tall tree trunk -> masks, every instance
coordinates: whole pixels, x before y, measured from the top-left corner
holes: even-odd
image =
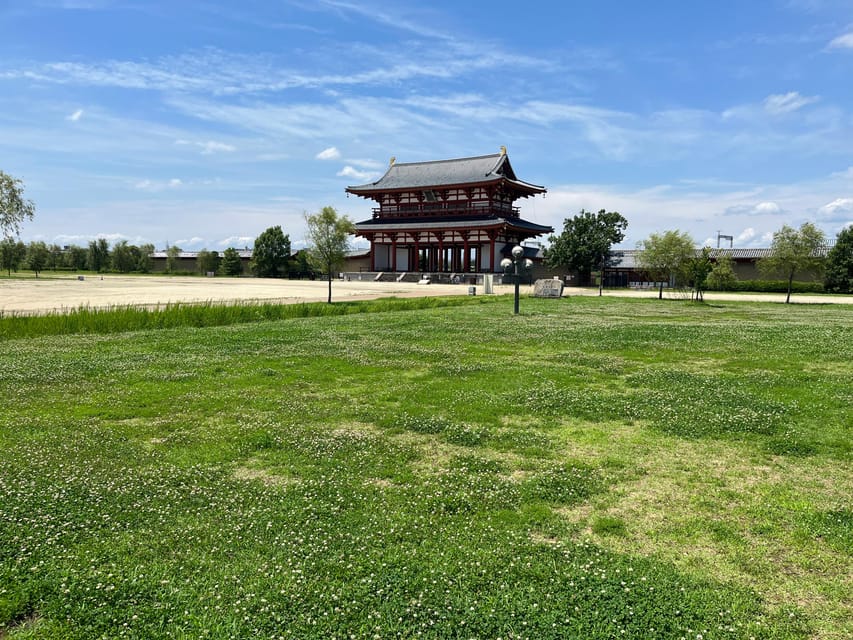
[[[659,299],[662,299],[663,283],[664,282],[660,282],[659,285]]]
[[[332,279],[331,268],[329,268],[328,279],[328,294],[327,303],[331,304],[332,300]]]
[[[790,300],[792,288],[792,282],[794,274],[794,271],[792,270],[789,275],[788,284],[786,303],[786,304],[790,303]]]

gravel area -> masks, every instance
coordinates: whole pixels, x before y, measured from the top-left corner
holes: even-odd
[[[80,276],[0,279],[0,313],[42,313],[68,310],[84,306],[96,308],[116,306],[155,306],[179,302],[243,302],[261,301],[290,303],[326,301],[328,282],[248,278],[216,278],[148,276]],[[448,285],[334,280],[332,287],[333,301],[394,297],[468,295],[468,285]],[[784,302],[785,294],[752,294],[711,292],[704,295],[707,302],[730,300]],[[794,303],[825,304],[830,303],[853,304],[853,296],[803,295],[794,294],[791,299]],[[657,291],[613,290],[603,292],[607,296],[656,298]],[[564,295],[598,295],[598,289],[565,288]],[[505,294],[512,291],[512,285],[497,285],[494,293]],[[671,299],[684,298],[680,292],[665,292],[663,297]],[[532,294],[532,286],[522,286],[522,295]],[[477,295],[483,295],[482,287],[477,287]]]

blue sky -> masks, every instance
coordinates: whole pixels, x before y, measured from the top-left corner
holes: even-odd
[[[505,144],[519,178],[548,187],[547,196],[520,201],[524,218],[557,228],[582,208],[618,210],[629,220],[627,247],[657,231],[681,228],[699,244],[714,243],[718,231],[736,237],[736,246],[767,246],[773,230],[811,220],[832,236],[853,220],[853,0],[819,0],[596,2],[284,0],[274,1],[2,0],[0,12],[0,169],[23,180],[38,212],[24,227],[21,239],[83,244],[96,237],[193,249],[249,246],[262,230],[279,223],[298,248],[304,240],[303,214],[330,204],[356,221],[369,217],[372,202],[345,196],[344,187],[371,181],[383,173],[391,156],[405,162],[491,154]]]

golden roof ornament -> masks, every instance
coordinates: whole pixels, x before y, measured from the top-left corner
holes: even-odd
[[[389,166],[393,166],[394,165],[396,161],[396,157],[394,156],[393,155],[390,159],[390,163]]]
[[[502,145],[500,147],[500,155],[503,156],[507,155],[507,150],[506,146]]]

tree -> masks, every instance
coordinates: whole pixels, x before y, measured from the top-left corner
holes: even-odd
[[[230,247],[223,252],[222,259],[220,263],[220,269],[224,275],[233,276],[237,276],[243,274],[243,269],[242,260],[237,249]]]
[[[198,252],[196,261],[199,272],[203,274],[210,272],[215,272],[218,270],[220,259],[219,255],[217,251],[208,251],[206,248]]]
[[[182,252],[181,248],[175,245],[167,247],[166,252],[167,255],[166,260],[166,271],[169,273],[173,273],[178,265],[179,256]]]
[[[87,263],[87,250],[83,247],[72,245],[68,250],[66,257],[66,266],[67,266],[75,270],[85,270]]]
[[[309,244],[307,251],[309,261],[314,268],[326,274],[328,281],[328,303],[332,302],[332,279],[334,270],[343,264],[348,246],[348,236],[354,232],[354,225],[348,217],[339,215],[333,207],[326,206],[318,214],[304,216],[308,228],[307,237]]]
[[[835,245],[828,253],[826,261],[825,285],[826,291],[841,293],[853,293],[853,226],[846,226],[837,236]]]
[[[731,289],[737,281],[737,277],[734,271],[733,260],[729,254],[718,254],[716,258],[716,262],[709,273],[706,281],[708,288],[715,290],[722,291]]]
[[[13,271],[17,272],[26,255],[26,247],[21,241],[15,241],[12,237],[7,237],[0,241],[0,268],[7,270],[9,277]]]
[[[694,252],[694,255],[687,261],[687,274],[692,285],[695,300],[701,302],[704,300],[704,291],[707,285],[707,279],[712,269],[712,263],[710,258],[711,252],[710,247],[705,246],[698,254]]]
[[[676,230],[669,230],[661,234],[653,233],[646,239],[638,243],[637,261],[641,269],[647,273],[651,278],[659,283],[659,299],[662,298],[663,285],[666,281],[672,285],[682,284],[688,276],[687,269],[689,262],[695,255],[695,247],[692,239],[687,233]]]
[[[768,274],[781,274],[788,280],[786,303],[790,303],[793,278],[799,272],[807,272],[820,273],[824,265],[824,261],[818,254],[819,249],[825,244],[825,237],[823,232],[810,222],[802,223],[799,230],[785,225],[778,231],[774,233],[770,256],[759,260],[758,265],[761,271]]]
[[[15,179],[0,170],[0,239],[13,239],[19,236],[21,225],[24,220],[33,218],[35,209],[33,202],[23,197],[23,184],[19,179]]]
[[[579,215],[564,220],[564,229],[560,236],[551,236],[549,240],[552,246],[545,250],[545,261],[550,268],[562,268],[578,270],[580,284],[589,284],[592,271],[607,265],[610,258],[611,246],[624,240],[624,232],[628,225],[627,220],[617,212],[607,212],[603,209],[596,214],[582,209]]]
[[[110,254],[108,242],[103,238],[99,238],[98,240],[89,242],[87,257],[87,265],[90,271],[101,272],[107,269],[110,259]]]
[[[39,273],[46,267],[50,257],[50,252],[47,246],[44,242],[39,241],[29,243],[26,252],[26,261],[29,269],[33,271],[37,278]]]
[[[144,244],[139,247],[139,251],[136,268],[140,273],[148,273],[152,270],[153,266],[152,254],[154,253],[155,249],[154,245],[149,243],[150,244]]]
[[[135,269],[137,262],[137,258],[126,240],[121,240],[114,245],[112,250],[111,261],[113,270],[123,273],[129,273]]]
[[[60,267],[63,266],[63,252],[62,247],[54,243],[48,247],[49,255],[47,267],[55,271]]]
[[[275,226],[267,229],[256,238],[254,245],[251,267],[257,277],[278,277],[287,273],[287,266],[290,255],[291,247],[289,236],[284,234],[280,226]]]

